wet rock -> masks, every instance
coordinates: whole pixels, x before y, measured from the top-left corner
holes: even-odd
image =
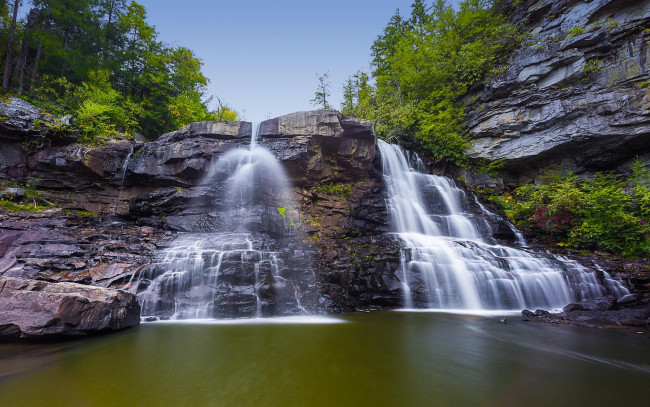
[[[613,297],[604,297],[602,298],[575,303],[570,304],[564,307],[563,311],[559,313],[552,313],[542,310],[538,310],[534,313],[529,310],[522,310],[522,321],[533,321],[566,325],[572,325],[593,328],[611,328],[622,329],[626,327],[629,329],[634,328],[636,332],[640,328],[650,328],[650,305],[633,303],[623,304],[618,304]]]
[[[534,320],[536,319],[538,315],[531,311],[526,309],[524,309],[521,313],[523,322],[524,321],[529,321]]]
[[[103,286],[119,284],[138,271],[140,267],[151,262],[157,247],[164,245],[171,237],[164,234],[158,229],[150,228],[149,233],[144,233],[138,224],[106,223],[100,218],[86,218],[82,220],[72,213],[67,213],[62,210],[52,210],[40,213],[20,213],[0,214],[0,275],[29,278],[36,278],[53,282],[73,282]]]
[[[615,308],[616,303],[616,299],[613,297],[604,297],[599,299],[589,300],[583,301],[579,303],[573,303],[568,305],[563,308],[563,312],[584,311],[607,311]]]
[[[140,308],[133,294],[122,291],[69,283],[54,283],[9,277],[0,277],[0,340],[49,340],[92,335],[120,330],[139,325]]]

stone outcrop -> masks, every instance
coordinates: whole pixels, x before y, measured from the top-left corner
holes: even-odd
[[[120,330],[138,325],[140,321],[140,308],[133,294],[127,292],[71,283],[51,283],[20,278],[0,277],[0,340],[34,340],[57,339],[86,336]]]
[[[41,130],[38,125],[38,121],[50,121],[51,119],[39,109],[33,105],[19,98],[12,97],[7,101],[0,101],[0,116],[6,118],[0,122],[0,132],[4,139],[12,139],[16,141],[20,141],[22,136],[39,134]]]
[[[228,140],[233,139],[250,138],[252,133],[252,124],[249,122],[235,122],[223,121],[221,122],[195,122],[185,126],[178,130],[164,134],[158,139],[160,142],[177,141],[189,138],[203,137]]]
[[[650,327],[650,304],[639,302],[636,295],[631,295],[618,301],[612,297],[607,297],[569,304],[563,308],[562,312],[554,313],[539,309],[534,312],[529,310],[522,311],[522,320],[560,324],[565,324],[593,328],[627,329],[636,331]]]
[[[179,234],[228,231],[240,214],[229,212],[221,192],[226,187],[223,177],[209,177],[213,163],[229,151],[250,145],[251,123],[199,123],[168,134],[153,142],[119,141],[96,146],[72,144],[48,146],[33,152],[20,150],[20,159],[9,165],[3,165],[0,174],[4,179],[24,184],[29,180],[41,190],[42,198],[59,207],[35,214],[0,211],[0,276],[35,279],[51,282],[73,282],[142,292],[151,281],[139,283],[141,275],[160,275],[162,253]],[[257,296],[263,301],[263,315],[292,313],[299,307],[293,294],[300,293],[302,305],[311,312],[342,312],[403,305],[401,283],[396,273],[400,266],[401,243],[389,231],[380,157],[373,123],[344,117],[339,112],[327,110],[295,113],[262,122],[256,143],[266,148],[279,160],[292,185],[295,201],[287,207],[278,207],[266,196],[252,210],[256,213],[246,225],[253,251],[273,253],[281,267],[275,272],[266,264],[257,271],[241,261],[251,253],[228,254],[219,283],[211,289],[216,292],[215,309],[219,317],[255,316]],[[481,215],[501,239],[514,239],[511,229],[495,216]],[[168,297],[166,311],[174,312]],[[270,180],[278,174],[268,173],[263,176]],[[207,295],[196,289],[190,295]]]
[[[52,209],[39,213],[0,213],[0,275],[35,279],[53,282],[72,282],[103,287],[123,285],[131,276],[153,261],[157,249],[165,246],[174,235],[170,232],[139,225],[114,218],[100,219],[60,209]]]
[[[620,168],[636,156],[650,157],[650,32],[646,29],[650,23],[650,1],[600,0],[589,1],[567,0],[558,1],[528,0],[508,10],[514,22],[530,33],[524,44],[509,57],[502,73],[493,77],[471,95],[467,123],[472,143],[470,154],[473,159],[504,160],[503,177],[506,183],[526,183],[550,168],[561,166],[579,173]]]
[[[159,255],[178,232],[198,232],[221,231],[231,219],[222,210],[220,181],[203,182],[212,164],[227,151],[250,144],[251,123],[197,123],[163,136],[154,142],[113,142],[98,146],[63,145],[43,148],[2,169],[3,176],[16,181],[35,180],[45,199],[62,207],[35,214],[1,214],[0,227],[4,232],[1,242],[0,274],[51,281],[77,282],[107,287],[130,288],[131,277],[156,269]],[[399,281],[394,274],[399,265],[399,243],[389,235],[381,174],[381,166],[373,123],[366,121],[346,118],[336,111],[297,112],[261,123],[257,143],[271,151],[282,164],[293,186],[296,202],[283,217],[272,207],[259,213],[261,221],[251,226],[261,234],[254,238],[256,247],[277,250],[281,261],[290,262],[307,274],[291,273],[291,281],[300,281],[303,305],[318,311],[349,311],[375,305],[396,306],[402,302]],[[254,297],[249,294],[237,299],[232,296],[223,304],[224,316],[232,316],[228,310],[254,311]],[[239,290],[254,283],[251,273],[239,275],[234,270],[227,278],[229,290]],[[274,280],[261,269],[262,291]],[[94,212],[100,216],[77,215],[80,210]]]

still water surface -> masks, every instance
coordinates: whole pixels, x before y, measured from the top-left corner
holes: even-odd
[[[577,406],[646,405],[650,396],[650,341],[644,337],[612,332],[522,322],[513,316],[505,326],[495,317],[428,313],[386,312],[310,320],[290,320],[285,323],[187,324],[155,323],[113,335],[55,347],[6,345],[0,348],[0,406],[517,406]]]

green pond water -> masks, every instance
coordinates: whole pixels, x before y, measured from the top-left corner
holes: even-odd
[[[78,342],[53,345],[0,345],[0,406],[429,406],[647,406],[650,395],[650,341],[642,335],[524,322],[514,315],[507,324],[499,324],[499,317],[473,316],[436,313],[387,312],[349,315],[311,321],[287,320],[283,323],[239,323],[193,324],[149,323],[125,332]]]

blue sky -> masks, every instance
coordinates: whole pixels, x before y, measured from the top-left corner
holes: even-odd
[[[316,73],[330,72],[331,105],[340,110],[343,82],[358,69],[369,69],[370,49],[373,41],[381,32],[398,7],[403,15],[410,14],[412,0],[328,0],[324,1],[300,0],[249,1],[243,0],[216,1],[212,0],[138,0],[147,9],[149,22],[156,27],[163,41],[192,49],[204,63],[203,71],[211,81],[207,93],[221,97],[222,101],[239,111],[245,120],[256,121],[297,111],[313,109],[310,103],[316,89],[317,81]]]

